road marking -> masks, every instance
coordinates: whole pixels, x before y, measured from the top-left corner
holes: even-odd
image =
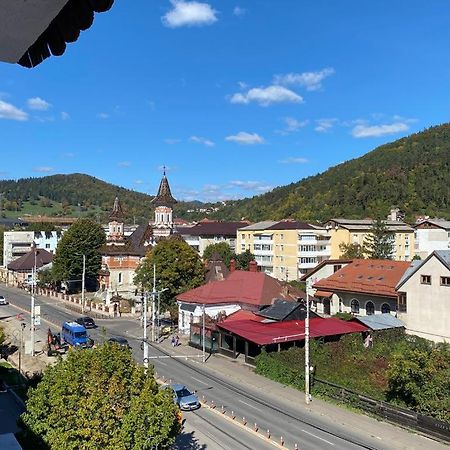
[[[258,411],[260,411],[260,409],[244,401],[239,399],[238,401]]]
[[[204,385],[209,386],[209,384],[204,382],[203,381],[198,379],[194,377],[191,377],[192,379]]]
[[[327,440],[316,435],[312,433],[302,429],[302,433],[303,432],[322,441],[327,443],[332,446],[335,446],[335,444]]]

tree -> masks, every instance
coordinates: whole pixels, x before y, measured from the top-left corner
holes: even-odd
[[[238,254],[235,256],[236,264],[236,268],[240,270],[248,270],[249,268],[249,264],[250,262],[255,260],[255,259],[254,255],[249,251],[251,250],[246,250],[245,252]]]
[[[4,240],[4,232],[7,231],[7,228],[3,226],[0,225],[0,265],[3,265],[3,258]]]
[[[393,259],[394,247],[394,233],[388,230],[385,222],[381,219],[376,219],[373,223],[371,233],[364,239],[363,252],[369,259]]]
[[[153,290],[153,265],[156,264],[156,273],[157,283],[156,287],[158,290],[167,289],[167,291],[161,294],[161,303],[166,306],[173,304],[173,299],[179,294],[193,288],[200,286],[204,281],[204,266],[198,255],[184,240],[173,238],[162,240],[153,248],[148,253],[136,271],[134,280],[135,284],[140,286],[147,291]]]
[[[209,260],[214,253],[218,253],[220,255],[221,259],[225,265],[229,268],[230,264],[230,261],[235,255],[227,242],[220,242],[220,243],[208,245],[204,251],[203,256],[203,260]]]
[[[135,362],[130,351],[118,345],[106,343],[94,349],[70,351],[66,360],[60,360],[56,365],[48,367],[37,387],[28,391],[28,399],[25,413],[21,416],[23,431],[22,438],[26,443],[32,441],[31,449],[70,450],[82,449],[87,450],[102,449],[107,450],[170,449],[180,431],[180,425],[178,419],[178,409],[173,400],[173,394],[167,390],[159,388],[151,368],[146,371]]]
[[[81,280],[82,275],[83,255],[86,255],[86,278],[97,279],[98,273],[101,266],[101,259],[100,248],[105,244],[106,240],[105,232],[101,226],[90,219],[83,218],[76,221],[63,236],[58,245],[53,263],[53,273],[55,280],[59,281],[72,280]]]
[[[340,259],[364,259],[364,253],[363,248],[360,244],[356,243],[352,243],[346,244],[342,242],[342,243],[339,244],[339,248],[342,253],[340,257]]]

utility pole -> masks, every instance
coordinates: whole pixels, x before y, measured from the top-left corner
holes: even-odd
[[[148,366],[148,352],[147,331],[147,312],[148,294],[146,291],[144,294],[144,298],[143,323],[143,349],[144,353],[143,358],[144,366],[147,370]]]
[[[86,256],[87,255],[83,254],[83,261],[82,280],[82,302],[81,306],[82,314],[84,314],[85,310],[85,282],[86,262]]]
[[[308,282],[306,288],[306,307],[305,330],[305,401],[308,406],[311,400],[310,391],[310,372],[309,349],[309,340],[310,336],[309,323],[309,297]]]
[[[202,313],[203,318],[202,331],[202,352],[203,350],[202,358],[202,362],[205,363],[205,338],[206,334],[205,329],[205,304],[203,304]]]
[[[155,342],[155,323],[156,319],[155,308],[156,285],[156,264],[154,264],[153,267],[153,281],[152,302],[152,342]]]
[[[30,330],[31,346],[31,356],[35,356],[35,293],[36,271],[36,247],[34,247],[34,252],[35,262],[34,266],[32,270],[32,274],[31,297],[31,326]]]
[[[26,324],[22,322],[21,325],[20,336],[20,340],[19,359],[18,363],[19,367],[19,375],[21,375],[22,374],[21,369],[21,363],[23,348],[23,333],[24,329],[26,326]]]

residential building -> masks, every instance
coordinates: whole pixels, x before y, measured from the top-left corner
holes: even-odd
[[[248,250],[254,254],[256,260],[262,271],[278,279],[287,281],[296,280],[310,269],[330,257],[330,244],[329,233],[325,228],[293,220],[284,220],[280,221],[264,221],[238,229],[237,238],[236,253],[242,253]]]
[[[422,259],[426,259],[434,250],[446,250],[450,249],[450,221],[439,219],[426,219],[414,225],[415,233],[415,253]]]
[[[344,312],[356,315],[369,315],[383,313],[395,312],[397,308],[397,294],[396,287],[400,280],[412,263],[405,261],[379,260],[355,259],[328,277],[320,279],[312,285],[316,289],[315,296],[320,299],[330,299],[330,315],[339,312]],[[331,299],[327,293],[333,293]],[[322,291],[325,295],[321,295]]]
[[[236,250],[236,240],[237,230],[242,227],[249,225],[249,222],[245,221],[232,222],[216,221],[205,219],[193,226],[177,226],[176,230],[190,246],[198,252],[201,257],[203,257],[204,250],[210,245],[225,242],[229,245],[234,253]]]
[[[374,221],[371,219],[349,219],[339,218],[337,219],[332,219],[325,223],[325,227],[328,231],[330,235],[331,259],[338,259],[342,256],[343,252],[340,247],[341,244],[358,244],[363,246],[367,237],[371,232]],[[387,230],[393,233],[394,237],[393,246],[394,251],[392,257],[398,261],[411,261],[415,255],[415,246],[414,229],[406,223],[399,221],[386,220],[385,223]]]
[[[408,270],[399,281],[396,287],[398,294],[398,317],[405,323],[407,332],[437,342],[450,342],[450,250],[434,250],[424,261],[414,261]]]
[[[59,241],[62,236],[62,232],[56,231],[47,232],[41,231],[36,232],[32,231],[8,231],[4,233],[3,262],[4,267],[6,267],[14,260],[28,253],[34,244],[40,249],[44,249],[51,253],[55,252]]]
[[[257,270],[257,266],[252,261],[249,271],[234,270],[223,280],[209,282],[197,288],[188,291],[177,296],[177,302],[179,306],[179,333],[189,334],[191,324],[201,323],[203,312],[212,319],[221,316],[227,316],[241,309],[252,311],[258,311],[261,306],[273,304],[276,298],[291,301],[296,301],[300,298],[305,298],[306,294]]]

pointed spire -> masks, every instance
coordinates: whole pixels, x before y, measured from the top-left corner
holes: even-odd
[[[156,206],[166,206],[170,207],[177,202],[173,196],[172,196],[170,188],[169,183],[166,176],[166,168],[167,167],[163,166],[163,176],[160,183],[159,189],[157,195],[153,198],[152,203]]]
[[[113,207],[113,209],[109,217],[110,219],[118,221],[124,220],[123,219],[124,216],[121,204],[119,198],[116,196]]]

